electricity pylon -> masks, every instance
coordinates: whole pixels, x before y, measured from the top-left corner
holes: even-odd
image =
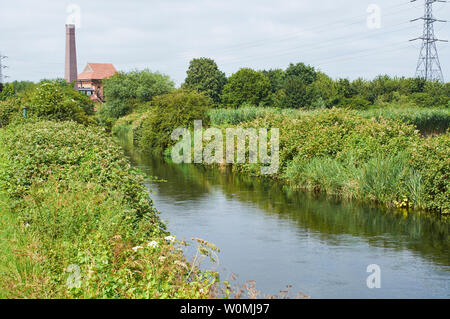
[[[9,76],[4,76],[3,73],[3,69],[6,68],[7,68],[7,66],[2,64],[2,60],[6,58],[7,58],[7,56],[3,56],[0,51],[0,86],[2,86],[4,82],[4,78],[6,78]]]
[[[425,12],[423,17],[411,20],[411,22],[419,20],[424,20],[423,35],[409,41],[422,40],[422,44],[416,71],[416,77],[431,81],[444,81],[437,50],[436,42],[449,42],[446,40],[440,40],[435,37],[434,28],[434,22],[447,22],[447,21],[434,18],[433,13],[433,4],[436,2],[446,2],[448,1],[436,0],[425,0]],[[411,0],[412,3],[418,0]]]

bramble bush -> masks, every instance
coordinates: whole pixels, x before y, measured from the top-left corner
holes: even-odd
[[[239,127],[274,127],[280,129],[280,170],[276,178],[284,179],[295,187],[324,192],[342,197],[379,202],[390,206],[409,207],[449,212],[448,180],[449,164],[449,133],[437,138],[423,139],[414,126],[392,120],[365,118],[353,111],[334,109],[324,112],[320,112],[313,116],[305,116],[292,119],[281,115],[270,114],[252,121],[240,123]],[[235,169],[252,174],[258,174],[259,170],[252,164],[235,165]]]
[[[25,103],[28,108],[29,116],[41,119],[63,121],[72,120],[84,124],[89,124],[95,122],[91,117],[94,113],[94,105],[90,98],[78,92],[70,85],[60,81],[44,81],[38,85],[32,90],[28,99],[22,100],[22,103]]]
[[[210,296],[210,288],[216,280],[215,273],[201,272],[185,261],[177,242],[170,238],[164,238],[167,234],[149,197],[141,175],[131,167],[119,146],[98,128],[88,127],[72,122],[55,122],[45,121],[11,126],[0,129],[0,166],[1,206],[3,217],[8,219],[8,224],[1,223],[1,232],[8,245],[0,245],[2,256],[0,279],[6,289],[0,289],[0,296],[10,298],[131,298],[206,298]],[[67,287],[68,268],[71,264],[80,268],[80,286],[76,287]],[[20,248],[21,254],[15,253]]]

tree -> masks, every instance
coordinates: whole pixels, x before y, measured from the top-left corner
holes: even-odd
[[[120,72],[109,78],[103,81],[104,91],[106,102],[102,109],[103,116],[108,117],[117,118],[129,114],[136,108],[138,104],[151,101],[153,97],[162,94],[168,93],[174,90],[174,84],[168,76],[147,70],[142,71],[134,71],[126,73]]]
[[[317,79],[307,87],[308,96],[311,98],[311,108],[326,107],[331,107],[333,98],[335,97],[337,93],[335,83],[332,79],[322,72],[317,72]]]
[[[187,71],[187,76],[182,87],[191,90],[196,90],[199,92],[204,92],[208,96],[216,103],[220,103],[220,96],[222,93],[223,88],[227,81],[225,73],[220,71],[215,61],[208,58],[198,58],[190,61],[189,69]]]
[[[304,63],[298,63],[294,65],[292,62],[286,70],[286,78],[295,77],[301,81],[308,85],[316,81],[317,77],[317,73],[314,68],[315,67],[305,65]]]
[[[268,77],[261,73],[249,68],[243,68],[231,76],[228,80],[227,84],[225,85],[221,99],[223,104],[231,106],[238,107],[244,103],[248,103],[258,105],[267,101],[269,97],[271,86]]]
[[[308,86],[305,82],[298,77],[292,76],[286,79],[284,87],[285,96],[282,107],[287,108],[302,108],[309,107],[312,101],[312,97],[309,93],[307,88]]]
[[[283,88],[284,82],[286,78],[286,74],[284,70],[280,69],[272,69],[270,70],[265,70],[261,71],[261,73],[268,77],[269,80],[271,85],[271,92],[274,93]]]

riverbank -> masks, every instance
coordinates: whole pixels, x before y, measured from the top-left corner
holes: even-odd
[[[314,299],[319,298],[444,298],[449,294],[446,284],[448,280],[449,262],[448,220],[443,216],[422,212],[408,212],[402,209],[385,209],[379,205],[367,204],[357,201],[347,202],[319,194],[293,190],[279,182],[264,178],[256,178],[237,172],[228,167],[223,170],[203,165],[177,164],[160,157],[139,152],[127,139],[117,139],[125,149],[133,165],[165,182],[147,180],[147,187],[152,190],[152,197],[170,231],[183,238],[199,236],[218,245],[221,249],[219,256],[220,263],[210,266],[220,273],[222,279],[236,278],[233,283],[242,284],[247,280],[254,280],[261,295],[278,295],[287,284],[291,285],[288,296],[294,298],[299,290]],[[366,266],[376,263],[382,267],[383,277],[382,289],[368,289],[366,285]],[[196,253],[188,247],[185,252],[188,257]]]
[[[216,278],[213,272],[200,272],[195,266],[188,263],[180,250],[179,245],[167,231],[149,197],[141,175],[131,167],[121,148],[98,127],[87,127],[73,122],[31,121],[24,124],[11,125],[0,129],[0,207],[2,214],[0,226],[0,265],[0,298],[212,298],[212,288]]]
[[[432,211],[447,215],[450,211],[448,172],[450,168],[449,154],[450,146],[450,136],[448,132],[435,136],[424,137],[418,130],[418,126],[411,124],[411,117],[406,117],[404,112],[388,112],[388,120],[373,110],[371,115],[344,109],[321,110],[308,112],[293,110],[270,111],[253,109],[249,110],[241,109],[235,111],[213,110],[209,112],[212,124],[224,130],[231,127],[238,128],[280,128],[280,169],[272,177],[282,181],[294,188],[305,189],[312,192],[320,192],[346,199],[375,202],[392,207]],[[146,112],[133,114],[118,120],[112,131],[116,134],[126,134],[141,151],[153,152],[152,145],[141,142],[149,140],[145,135],[152,131],[144,129],[146,118],[154,111],[150,110]],[[435,117],[428,117],[430,122],[425,121],[428,113],[416,113],[416,119],[427,132],[434,122],[439,122],[441,127],[448,127],[448,111],[438,110]],[[236,164],[232,168],[242,173],[254,176],[260,176],[260,164]]]

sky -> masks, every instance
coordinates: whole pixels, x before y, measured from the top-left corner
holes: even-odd
[[[409,22],[423,15],[423,0],[412,3],[407,0],[181,0],[132,0],[122,1],[46,0],[32,1],[16,0],[12,1],[0,0],[0,52],[9,57],[3,61],[8,67],[3,73],[9,76],[8,81],[21,80],[37,81],[43,78],[64,78],[65,40],[65,24],[72,21],[77,24],[76,37],[79,74],[88,62],[101,63],[113,63],[118,70],[125,71],[148,68],[168,75],[179,85],[184,81],[190,59],[197,57],[209,57],[216,61],[220,69],[229,76],[243,67],[250,67],[257,70],[285,68],[291,63],[303,62],[311,65],[332,77],[354,79],[359,77],[370,79],[380,74],[395,76],[414,76],[421,43],[407,41],[422,35],[423,21]],[[438,43],[438,50],[445,81],[450,81],[450,43]],[[450,3],[435,3],[434,16],[444,20],[450,20]],[[435,23],[435,35],[441,39],[450,39],[450,23]]]

